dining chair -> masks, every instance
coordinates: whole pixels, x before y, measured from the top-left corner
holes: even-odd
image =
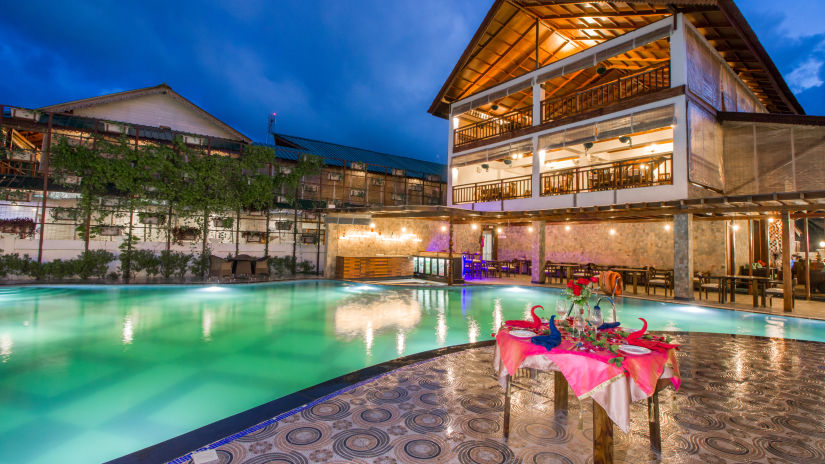
[[[650,268],[650,276],[647,282],[647,294],[650,295],[652,288],[653,292],[653,295],[656,295],[655,287],[660,287],[664,288],[665,296],[668,297],[668,291],[670,290],[672,296],[673,286],[673,282],[672,271],[667,271],[657,270],[654,268]]]
[[[769,306],[773,307],[772,306],[772,302],[774,298],[784,299],[784,285],[778,282],[771,281],[768,285],[770,286],[765,289],[765,293],[769,298]],[[791,291],[792,307],[795,307],[795,299],[792,289]]]
[[[724,288],[720,284],[718,280],[713,281],[707,276],[700,274],[700,287],[699,298],[701,299],[702,290],[704,291],[706,300],[709,300],[708,293],[709,291],[713,291],[718,292],[718,298],[720,303],[723,302],[723,294]]]

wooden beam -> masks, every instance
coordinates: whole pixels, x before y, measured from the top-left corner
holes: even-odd
[[[793,239],[793,224],[791,220],[789,211],[784,211],[781,216],[781,225],[782,229],[781,234],[782,260],[783,290],[783,306],[784,312],[791,312],[793,307],[793,279],[791,265],[791,256],[790,249]]]
[[[809,236],[809,220],[806,216],[804,219],[803,237],[803,241],[805,254],[805,266],[806,278],[805,282],[806,292],[806,299],[809,300],[811,299],[811,290],[810,273],[809,244],[810,237]]]

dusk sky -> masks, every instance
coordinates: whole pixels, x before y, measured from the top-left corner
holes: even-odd
[[[162,2],[154,1],[45,2],[31,0],[5,3],[0,14],[0,103],[32,108],[114,92],[166,83],[176,91],[256,141],[265,141],[267,114],[278,112],[276,131],[445,163],[447,144],[447,121],[427,114],[428,107],[490,7],[492,0],[215,1]],[[809,115],[825,115],[825,0],[741,0],[737,3]]]

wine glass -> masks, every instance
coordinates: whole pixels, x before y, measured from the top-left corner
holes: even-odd
[[[559,320],[561,320],[565,318],[568,309],[567,306],[567,300],[560,298],[556,300],[556,305],[555,309]]]
[[[597,307],[593,309],[590,315],[590,322],[598,334],[598,329],[603,323],[603,317],[601,313],[601,308]]]

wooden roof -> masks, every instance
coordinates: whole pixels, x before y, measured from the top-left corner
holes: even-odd
[[[581,2],[566,0],[496,0],[430,107],[429,112],[439,117],[449,117],[449,104],[603,42],[680,12],[693,24],[727,61],[732,68],[772,113],[804,114],[804,110],[793,95],[781,75],[732,0],[626,0],[622,2],[595,1]],[[634,69],[661,61],[664,56],[649,47],[636,53],[630,63],[610,63],[620,69]],[[525,102],[515,95],[509,102],[502,102],[505,110],[514,109]],[[585,81],[592,76],[577,76]]]
[[[77,109],[90,107],[103,104],[129,100],[149,95],[162,94],[168,95],[193,110],[205,119],[228,131],[233,134],[237,140],[247,143],[252,143],[250,139],[238,131],[176,92],[166,83],[159,84],[161,85],[114,93],[39,108],[40,111],[58,113],[67,113]]]

